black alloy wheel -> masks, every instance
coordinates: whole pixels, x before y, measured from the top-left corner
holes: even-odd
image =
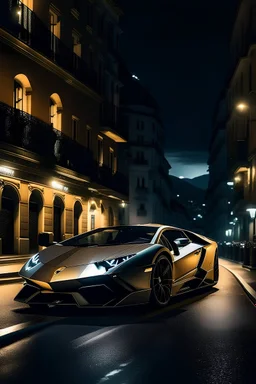
[[[157,260],[153,269],[152,274],[152,281],[151,285],[152,287],[151,298],[151,302],[154,306],[161,307],[167,306],[170,302],[172,286],[172,266],[170,261],[165,255],[161,255]]]

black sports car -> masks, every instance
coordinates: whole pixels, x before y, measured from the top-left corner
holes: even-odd
[[[101,228],[79,235],[44,249],[29,259],[20,271],[20,275],[25,281],[24,286],[14,300],[33,306],[38,305],[56,306],[61,305],[74,305],[79,307],[96,306],[120,306],[146,303],[150,302],[158,306],[166,306],[169,302],[171,297],[185,292],[207,286],[212,286],[217,283],[219,274],[217,248],[217,243],[203,236],[178,228],[154,224],[145,225],[121,226]]]

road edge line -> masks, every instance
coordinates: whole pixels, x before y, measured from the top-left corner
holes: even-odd
[[[244,290],[247,295],[250,299],[255,306],[256,304],[256,293],[253,289],[240,275],[233,271],[229,268],[225,266],[220,263],[220,267],[221,266],[230,272],[238,281]]]

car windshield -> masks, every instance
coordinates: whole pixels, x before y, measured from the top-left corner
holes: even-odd
[[[133,226],[122,227],[102,228],[85,233],[64,241],[60,243],[64,246],[76,246],[80,247],[99,246],[107,246],[125,244],[136,244],[149,243],[152,239],[156,232],[157,228],[153,227],[149,227],[143,226],[139,227]]]

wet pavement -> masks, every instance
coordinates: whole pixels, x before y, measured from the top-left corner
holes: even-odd
[[[5,384],[18,383],[38,383],[107,384],[182,383],[206,383],[212,384],[255,383],[255,372],[254,368],[256,337],[256,310],[233,275],[221,266],[219,283],[215,288],[205,291],[201,291],[196,295],[189,294],[174,300],[171,306],[163,310],[151,311],[146,307],[132,308],[114,310],[52,311],[48,314],[52,318],[56,317],[56,323],[40,331],[33,335],[1,349],[0,354],[0,382]],[[33,314],[18,304],[19,308],[9,308],[21,322],[33,315],[35,320],[45,314]]]

